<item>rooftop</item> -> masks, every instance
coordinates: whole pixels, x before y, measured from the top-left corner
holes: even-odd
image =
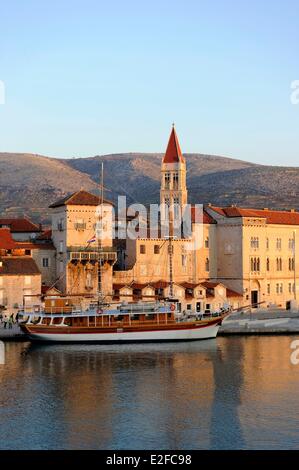
[[[63,206],[72,205],[98,206],[101,202],[101,198],[98,196],[83,190],[80,190],[65,197],[57,201],[49,206],[50,208],[54,208]],[[110,201],[109,201],[105,199],[102,201],[106,204],[112,205],[114,204]]]
[[[163,163],[176,163],[180,162],[184,164],[185,160],[181,151],[181,150],[176,132],[174,126],[173,127],[170,136],[168,144],[165,155],[163,159]]]
[[[220,215],[230,218],[236,217],[255,218],[264,218],[268,224],[289,225],[299,225],[299,212],[295,211],[296,210],[288,211],[270,210],[266,208],[265,209],[243,208],[235,206],[225,207],[217,207],[212,205],[208,207]]]
[[[16,243],[13,239],[10,230],[7,228],[0,228],[0,249],[4,250],[8,250],[16,248]]]
[[[0,218],[0,228],[9,228],[12,233],[23,232],[35,232],[37,233],[42,231],[41,227],[39,225],[35,224],[28,219],[26,218]]]
[[[2,267],[0,264],[0,275],[36,275],[41,274],[35,262],[32,258],[26,257],[2,257],[0,261],[2,262]]]

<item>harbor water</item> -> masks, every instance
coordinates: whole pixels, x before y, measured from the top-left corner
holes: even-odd
[[[237,336],[187,343],[110,345],[32,345],[28,343],[9,342],[5,344],[5,363],[0,365],[0,449],[220,449],[295,449],[299,447],[299,365],[293,364],[290,358],[292,353],[291,344],[298,336]]]

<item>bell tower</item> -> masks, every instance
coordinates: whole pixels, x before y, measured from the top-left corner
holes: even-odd
[[[160,201],[162,211],[161,218],[161,222],[164,223],[169,219],[169,209],[173,207],[173,216],[174,221],[178,215],[178,208],[180,208],[182,214],[187,201],[186,172],[186,163],[180,148],[178,138],[173,124],[165,155],[162,160],[161,171],[161,178]]]

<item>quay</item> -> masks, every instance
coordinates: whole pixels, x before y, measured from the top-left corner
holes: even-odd
[[[21,330],[18,324],[13,324],[12,328],[10,330],[7,326],[5,329],[2,323],[0,326],[0,340],[5,341],[22,341],[26,340],[26,338],[24,334]]]
[[[299,312],[292,312],[288,310],[255,310],[251,312],[241,312],[233,314],[223,321],[223,323],[219,330],[218,335],[220,336],[233,335],[249,335],[294,334],[299,334]]]
[[[286,310],[264,310],[255,310],[252,312],[241,312],[233,314],[223,321],[223,323],[218,332],[218,336],[235,335],[258,335],[299,334],[299,312],[293,312]],[[2,327],[4,326],[0,324],[0,340],[5,341],[25,341],[26,337],[17,324],[14,324],[11,329]]]

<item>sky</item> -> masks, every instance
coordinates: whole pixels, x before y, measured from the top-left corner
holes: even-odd
[[[125,152],[165,152],[172,123],[175,123],[183,152],[221,155],[264,164],[299,166],[299,104],[291,104],[291,83],[299,78],[299,0],[179,0],[124,1],[78,0],[0,0],[0,152],[26,152],[66,158]]]

